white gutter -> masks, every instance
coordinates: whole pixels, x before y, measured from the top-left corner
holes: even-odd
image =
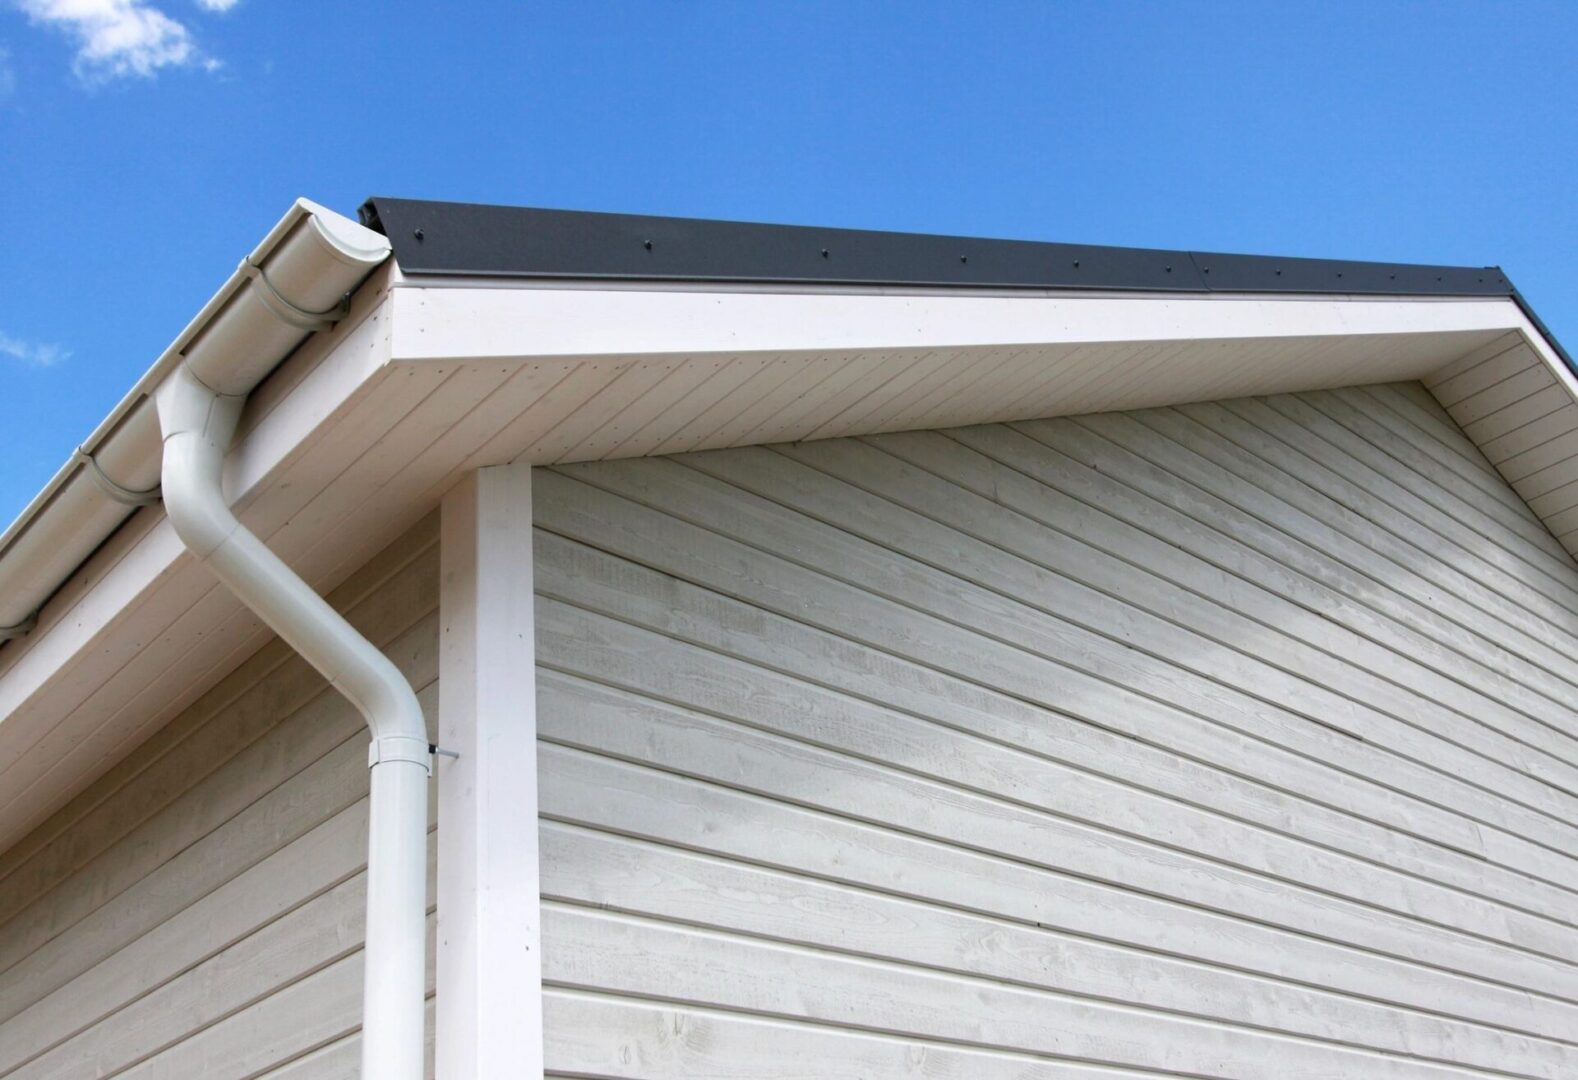
[[[142,503],[160,500],[179,539],[242,601],[360,709],[371,730],[371,781],[361,1076],[383,1080],[421,1080],[424,1068],[427,789],[431,760],[424,719],[415,694],[393,663],[360,635],[232,514],[222,490],[223,464],[248,394],[311,333],[334,324],[351,292],[391,253],[387,238],[305,200],[299,200],[0,540],[0,637],[24,634],[41,604]]]
[[[279,292],[310,309],[332,308],[390,253],[386,238],[305,199],[296,202],[125,397],[0,536],[0,641],[25,634],[48,598],[140,504],[158,501],[161,432],[149,396],[174,368],[189,357],[209,371],[213,386],[227,393],[247,393],[323,322],[306,325],[287,309],[288,322],[269,307],[273,297],[251,267],[267,265],[268,279]]]

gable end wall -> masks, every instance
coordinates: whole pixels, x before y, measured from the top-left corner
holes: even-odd
[[[1578,733],[1578,568],[1418,383],[1114,414],[550,468],[535,474],[545,1033],[550,1074],[671,1080],[692,1076],[1027,1077],[1557,1077],[1578,1074]]]

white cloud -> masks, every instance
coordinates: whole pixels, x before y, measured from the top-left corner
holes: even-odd
[[[70,353],[59,345],[30,343],[11,336],[0,330],[0,357],[5,357],[19,362],[28,367],[41,368],[51,367],[69,358]]]
[[[73,67],[80,78],[93,82],[128,76],[151,77],[164,67],[200,64],[211,71],[218,63],[203,56],[184,25],[142,0],[17,0],[19,7],[36,23],[55,27],[75,38],[78,48]]]
[[[227,12],[237,5],[238,0],[196,0],[198,6],[206,11],[223,13]]]

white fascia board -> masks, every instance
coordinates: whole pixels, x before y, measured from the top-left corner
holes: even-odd
[[[1428,333],[1523,328],[1528,322],[1511,299],[1360,298],[1147,294],[1124,295],[930,293],[731,291],[533,286],[507,288],[428,283],[412,278],[394,292],[394,361],[638,355],[958,347],[1052,343],[1172,341]]]

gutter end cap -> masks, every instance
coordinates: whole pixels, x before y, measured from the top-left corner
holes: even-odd
[[[386,260],[393,250],[388,238],[307,198],[297,198],[294,208],[306,217],[327,253],[346,265],[354,268],[371,269]]]

